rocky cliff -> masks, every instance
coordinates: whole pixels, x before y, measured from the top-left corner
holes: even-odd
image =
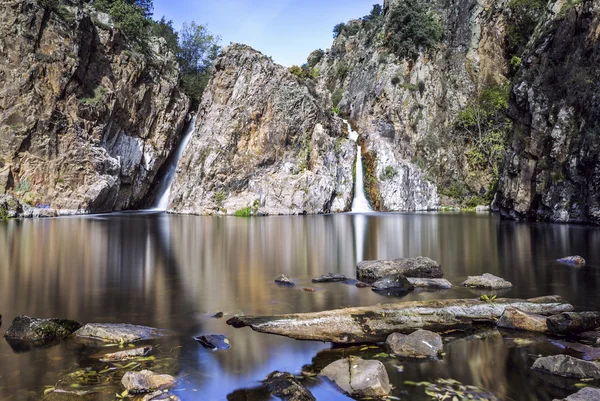
[[[35,0],[10,0],[3,2],[0,12],[0,192],[13,195],[22,202],[34,206],[50,207],[64,213],[98,212],[134,208],[143,201],[160,168],[178,141],[189,109],[189,100],[178,88],[178,69],[175,58],[162,40],[153,40],[147,55],[142,55],[120,31],[114,28],[106,15],[81,6],[79,2],[43,7]]]
[[[325,96],[319,93],[312,84],[293,75],[285,68],[274,63],[266,56],[244,45],[232,45],[223,51],[216,61],[213,75],[206,89],[199,108],[195,132],[178,165],[170,199],[170,212],[204,214],[304,214],[335,212],[349,210],[352,201],[353,169],[356,156],[355,144],[347,138],[348,131],[342,120],[334,116]]]
[[[565,1],[559,1],[550,5],[546,19],[537,30],[514,83],[510,105],[510,113],[515,125],[508,138],[509,144],[495,205],[504,215],[512,218],[600,224],[600,70],[598,66],[600,62],[600,1],[587,1],[577,4]]]

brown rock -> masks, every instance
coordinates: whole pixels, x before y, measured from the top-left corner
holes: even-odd
[[[126,372],[121,381],[122,385],[131,393],[137,393],[150,392],[156,390],[168,389],[174,387],[176,384],[176,380],[173,376],[164,374],[157,374],[148,370],[141,370],[143,371],[136,372],[132,371]]]
[[[508,306],[504,311],[497,323],[498,327],[544,333],[548,330],[546,321],[547,317],[540,315],[524,312],[514,307]]]

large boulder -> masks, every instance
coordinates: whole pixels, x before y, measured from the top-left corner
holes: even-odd
[[[415,258],[402,258],[391,260],[384,260],[362,261],[357,264],[357,279],[365,281],[374,281],[391,274],[402,274],[406,277],[427,278],[441,278],[443,275],[440,264],[429,258],[420,256]]]
[[[548,328],[551,333],[558,334],[576,334],[587,331],[594,330],[600,327],[600,312],[565,312],[552,316],[548,317],[547,322]]]
[[[350,357],[333,362],[328,365],[318,374],[327,378],[333,382],[346,393],[352,397],[361,398],[371,397],[376,398],[381,398],[388,395],[391,390],[388,374],[382,362],[375,360],[366,360],[356,357]]]
[[[312,401],[316,400],[310,391],[300,384],[291,373],[275,371],[268,375],[264,383],[265,386],[270,394],[285,401]]]
[[[506,307],[498,322],[497,326],[502,328],[515,329],[542,333],[548,331],[547,322],[547,317],[540,315],[525,312],[517,308],[510,306]]]
[[[137,393],[152,392],[156,390],[160,390],[172,388],[176,385],[176,380],[173,376],[165,374],[157,374],[148,370],[143,370],[138,372],[133,371],[126,372],[121,381],[122,385],[131,393]]]
[[[97,340],[109,343],[131,343],[149,339],[163,336],[165,332],[151,327],[120,323],[88,323],[74,333],[76,337],[80,338]]]
[[[62,340],[80,328],[81,324],[75,321],[63,319],[49,318],[51,319],[28,317],[30,316],[22,315],[15,318],[5,334],[5,338],[14,344],[22,343],[25,345],[47,345]]]
[[[600,389],[596,388],[589,387],[585,387],[576,393],[569,396],[564,399],[560,400],[553,400],[556,401],[596,401],[600,400]]]
[[[600,364],[582,360],[566,355],[554,355],[556,356],[539,357],[534,363],[532,368],[537,370],[555,375],[576,379],[600,379]]]
[[[501,278],[485,272],[482,276],[468,276],[467,280],[465,280],[461,285],[468,287],[489,289],[494,290],[498,289],[511,288],[513,284]]]
[[[436,358],[440,356],[443,350],[443,343],[440,335],[426,330],[418,330],[408,335],[398,333],[394,333],[389,336],[386,341],[386,345],[391,352],[397,356],[413,358]]]

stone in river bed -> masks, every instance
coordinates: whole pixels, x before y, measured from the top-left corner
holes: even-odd
[[[179,397],[175,395],[161,391],[155,391],[155,392],[148,394],[147,394],[142,398],[138,401],[180,401]]]
[[[416,288],[444,289],[451,289],[453,286],[448,280],[440,278],[417,278],[407,277],[408,281]]]
[[[569,396],[564,399],[560,400],[553,400],[556,401],[596,401],[600,400],[600,389],[591,387],[585,387],[580,390],[576,393]]]
[[[371,287],[371,285],[367,283],[361,282],[363,281],[359,281],[355,283],[355,286],[358,288],[366,288]]]
[[[443,343],[440,335],[426,330],[418,330],[408,335],[398,333],[394,333],[389,336],[386,341],[387,346],[393,354],[403,357],[416,358],[436,358],[441,355],[443,348]]]
[[[427,278],[441,278],[443,274],[439,263],[429,258],[420,256],[415,258],[402,258],[391,260],[384,260],[364,261],[357,263],[357,279],[365,281],[373,281],[391,274],[402,274],[406,277]]]
[[[224,317],[224,313],[222,312],[218,312],[210,317],[214,318],[218,318],[216,319],[222,318]]]
[[[91,356],[98,359],[102,362],[118,362],[145,356],[152,350],[152,346],[145,346],[143,347],[127,349],[122,351],[107,353],[99,353]]]
[[[312,401],[316,400],[310,391],[298,382],[291,373],[275,371],[269,374],[264,382],[264,385],[271,394],[285,401]]]
[[[570,256],[558,259],[557,258],[557,262],[574,265],[585,265],[586,263],[585,259],[580,256],[576,255],[574,256]]]
[[[59,341],[70,335],[81,327],[80,323],[71,320],[50,318],[50,319],[35,318],[23,315],[15,318],[5,334],[6,339],[17,346],[20,342],[26,345],[33,345],[37,346],[46,345]]]
[[[291,287],[295,286],[295,284],[291,279],[286,276],[282,274],[279,276],[274,280],[276,284],[284,286],[288,286]]]
[[[172,388],[176,385],[176,380],[173,376],[165,374],[157,374],[148,370],[143,370],[138,372],[134,371],[126,372],[121,381],[122,385],[131,393],[137,393],[152,392],[156,390],[160,390]]]
[[[560,376],[577,379],[600,379],[600,364],[582,360],[566,355],[554,355],[556,356],[539,357],[534,363],[532,367],[533,369]]]
[[[600,326],[600,312],[566,312],[548,317],[547,322],[549,331],[554,334],[576,334],[587,331],[593,330]]]
[[[599,345],[600,345],[600,331],[586,331],[582,333],[580,333],[577,335],[581,340],[588,341],[594,344]]]
[[[317,291],[313,288],[309,287],[306,287],[302,288],[303,291],[308,292],[313,292]]]
[[[546,323],[547,317],[540,315],[525,312],[517,308],[510,306],[506,307],[498,322],[497,326],[502,328],[515,329],[542,333],[548,331],[547,321]]]
[[[77,338],[90,339],[111,343],[130,343],[153,338],[164,336],[165,332],[151,327],[128,324],[110,323],[88,323],[74,333]]]
[[[350,280],[350,278],[342,274],[336,273],[327,273],[325,274],[320,276],[312,279],[313,284],[314,283],[319,283],[340,282]]]
[[[470,287],[492,289],[492,290],[497,289],[510,288],[513,284],[501,278],[485,272],[482,276],[468,276],[467,280],[462,283],[463,286]]]
[[[414,287],[403,274],[391,274],[375,281],[372,285],[373,291],[382,291],[391,290],[397,292],[406,292],[413,291]]]
[[[197,341],[205,348],[215,350],[226,350],[230,348],[230,344],[228,340],[225,335],[213,334],[206,335],[202,335],[193,338]]]
[[[51,391],[47,392],[41,400],[42,401],[115,401],[115,396],[114,391],[97,391],[87,390],[89,391],[58,389],[58,388]]]
[[[387,372],[382,362],[375,360],[366,360],[356,357],[350,357],[333,362],[328,365],[320,372],[319,376],[324,376],[333,382],[346,393],[353,397],[360,398],[364,398],[368,397],[379,398],[386,396],[390,393],[391,389]]]

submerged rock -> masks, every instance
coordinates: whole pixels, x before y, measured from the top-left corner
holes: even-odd
[[[548,331],[547,321],[546,323],[547,317],[540,315],[525,312],[515,307],[508,306],[503,313],[498,321],[497,326],[503,328],[523,330],[542,333]]]
[[[485,272],[482,276],[468,276],[467,280],[462,283],[463,286],[469,287],[491,289],[500,289],[513,287],[511,283],[501,278]]]
[[[400,274],[392,274],[379,279],[372,284],[372,291],[385,291],[389,290],[397,292],[407,292],[412,291],[414,287],[407,279],[404,275]]]
[[[152,346],[143,346],[145,347],[133,348],[121,351],[108,353],[101,353],[91,356],[98,359],[102,362],[118,362],[145,356],[152,350]]]
[[[264,382],[264,384],[268,391],[274,396],[286,401],[312,401],[316,400],[310,391],[300,384],[291,373],[275,371],[269,374]]]
[[[538,370],[555,375],[577,379],[600,379],[600,364],[582,360],[566,355],[554,355],[556,356],[539,357],[534,363],[532,368]]]
[[[564,399],[560,400],[553,400],[556,401],[596,401],[600,400],[600,389],[596,388],[589,387],[585,387],[576,393],[569,396]]]
[[[314,283],[320,283],[337,282],[341,282],[346,281],[351,279],[343,274],[337,273],[327,273],[325,274],[320,276],[312,279],[313,284]]]
[[[56,388],[56,389],[47,392],[41,400],[42,401],[115,401],[115,396],[114,392],[110,391],[77,390],[65,389]]]
[[[450,289],[454,286],[447,280],[442,278],[417,278],[407,277],[408,281],[416,288],[442,289]]]
[[[594,344],[599,345],[600,345],[600,331],[585,331],[587,332],[579,333],[577,336],[581,339],[585,341],[589,341]]]
[[[138,401],[180,401],[179,397],[173,394],[167,393],[164,392],[159,390],[159,391],[152,392],[154,393],[143,395],[145,396]]]
[[[440,356],[443,350],[443,343],[440,335],[426,330],[418,330],[408,335],[396,333],[391,334],[386,340],[386,345],[394,355],[403,357],[416,358],[436,358]]]
[[[565,312],[563,313],[548,317],[547,322],[549,331],[554,334],[576,334],[587,331],[596,329],[596,328],[600,327],[600,312]]]
[[[88,323],[73,334],[80,338],[97,340],[110,343],[131,343],[153,338],[164,336],[164,331],[151,327],[121,323]]]
[[[319,376],[324,376],[333,382],[346,393],[353,397],[361,398],[368,397],[380,398],[386,396],[390,393],[391,389],[387,372],[382,362],[375,360],[366,360],[356,357],[349,357],[332,363],[327,366],[320,372]]]
[[[406,277],[421,278],[441,278],[443,274],[439,263],[429,258],[420,256],[415,258],[402,258],[391,260],[384,260],[364,261],[357,263],[357,279],[367,281],[374,281],[391,274],[402,274]]]
[[[314,292],[317,291],[313,288],[311,287],[304,287],[303,286],[302,291],[307,292]]]
[[[210,317],[214,318],[219,319],[224,317],[224,313],[222,312],[218,312]]]
[[[274,280],[276,284],[284,286],[288,286],[291,287],[295,286],[295,284],[291,279],[286,276],[282,274],[279,276]]]
[[[51,318],[49,319],[28,317],[30,316],[22,315],[15,318],[5,334],[5,338],[15,345],[22,343],[26,345],[38,346],[50,344],[61,340],[70,335],[81,327],[80,323],[71,320]]]
[[[141,370],[143,371],[136,372],[132,371],[126,372],[121,381],[122,385],[131,393],[141,393],[172,388],[176,385],[176,380],[173,376],[165,374],[157,374],[148,370]]]
[[[215,334],[210,334],[206,335],[202,335],[193,338],[205,348],[215,350],[226,350],[230,348],[230,344],[228,340],[225,335]]]
[[[586,265],[586,260],[582,257],[577,255],[575,256],[570,256],[558,259],[557,258],[557,262],[568,264],[577,265]]]

